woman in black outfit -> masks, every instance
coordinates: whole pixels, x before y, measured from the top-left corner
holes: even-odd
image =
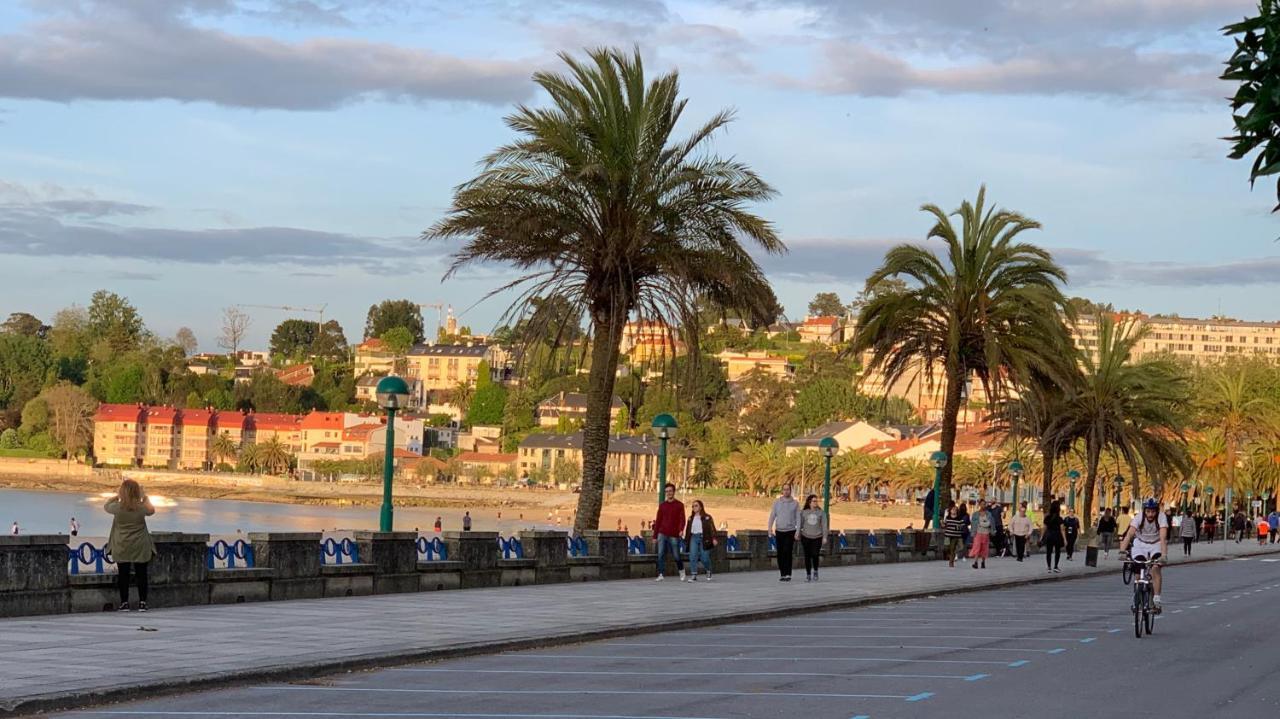
[[[1063,520],[1064,535],[1066,543],[1066,552],[1068,561],[1073,561],[1073,557],[1075,549],[1075,545],[1079,535],[1080,526],[1079,521],[1075,516],[1073,508],[1067,508],[1067,515]]]
[[[1050,504],[1048,512],[1043,522],[1042,534],[1047,566],[1049,573],[1061,572],[1058,566],[1062,550],[1066,543],[1066,538],[1060,505],[1056,500]]]

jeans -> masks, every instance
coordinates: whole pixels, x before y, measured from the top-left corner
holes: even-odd
[[[1027,537],[1020,535],[1014,535],[1014,539],[1016,550],[1016,559],[1021,562],[1026,554],[1026,549]]]
[[[117,584],[121,605],[129,602],[129,589],[131,574],[136,577],[139,601],[146,602],[148,595],[148,562],[119,562]]]
[[[1066,551],[1068,559],[1070,561],[1074,554],[1076,541],[1078,535],[1067,535],[1066,542]]]
[[[657,567],[659,576],[665,575],[665,561],[668,553],[673,555],[678,571],[683,572],[684,566],[682,556],[679,550],[679,538],[661,534],[657,534],[655,540],[657,547]]]
[[[1191,554],[1192,543],[1194,539],[1193,537],[1183,537],[1183,543],[1184,555],[1190,556]]]
[[[822,543],[822,537],[811,538],[801,536],[801,542],[805,562],[806,576],[818,573]]]
[[[795,529],[785,531],[779,530],[775,532],[777,558],[779,570],[782,577],[790,577],[792,573],[793,557],[794,553]]]
[[[697,534],[692,534],[688,544],[688,549],[690,570],[690,574],[696,578],[699,568],[699,560],[709,577],[711,573],[710,554],[709,548],[703,542],[703,535],[699,533]]]

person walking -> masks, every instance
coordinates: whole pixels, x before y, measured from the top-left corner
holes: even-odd
[[[930,488],[923,502],[923,528],[928,530],[932,521],[935,501],[934,492]]]
[[[1276,543],[1277,533],[1280,528],[1280,512],[1273,510],[1267,515],[1267,519],[1269,526],[1269,543],[1273,544]]]
[[[1015,544],[1017,561],[1022,562],[1026,553],[1026,544],[1032,530],[1032,524],[1030,519],[1027,515],[1027,506],[1024,501],[1019,506],[1017,515],[1010,521],[1010,530],[1013,536]]]
[[[1045,552],[1047,569],[1049,573],[1060,573],[1059,564],[1063,548],[1066,544],[1065,521],[1061,515],[1061,507],[1057,501],[1053,501],[1049,506],[1042,524],[1042,539]]]
[[[435,533],[440,533],[442,530],[442,517],[438,516],[437,517],[434,522],[433,529]]]
[[[134,608],[143,612],[148,611],[148,565],[157,552],[145,518],[155,514],[155,508],[138,483],[131,479],[125,479],[119,488],[116,496],[105,503],[104,510],[113,517],[107,545],[118,568],[117,586],[120,600],[118,611],[126,611]],[[138,600],[136,607],[130,605],[129,588],[132,578],[136,580]]]
[[[1104,510],[1097,524],[1097,529],[1099,536],[1099,542],[1104,553],[1104,558],[1109,557],[1109,551],[1118,528],[1118,523],[1116,518],[1112,514],[1112,510],[1108,508]]]
[[[1065,541],[1065,548],[1067,561],[1073,561],[1075,546],[1080,530],[1080,524],[1078,519],[1075,515],[1073,507],[1068,507],[1066,511],[1066,515],[1063,519],[1063,526]]]
[[[959,509],[953,506],[948,508],[943,524],[943,531],[946,544],[945,554],[948,560],[948,567],[954,567],[958,552],[963,547],[964,523],[959,517]]]
[[[990,539],[993,528],[992,515],[984,501],[980,503],[979,508],[972,518],[974,542],[970,553],[970,558],[974,559],[973,568],[978,569],[981,561],[981,567],[985,569],[985,561],[989,554],[990,548]]]
[[[1011,556],[1006,538],[1006,529],[1003,517],[1003,505],[998,501],[993,501],[987,505],[987,511],[990,515],[993,523],[990,539],[992,556]]]
[[[462,530],[465,532],[470,531],[472,527],[472,519],[468,511],[466,511],[462,520]]]
[[[770,535],[775,537],[777,562],[780,573],[780,581],[788,583],[791,579],[795,538],[799,535],[800,517],[800,505],[792,495],[792,486],[788,483],[783,486],[781,495],[772,505],[767,527]]]
[[[658,507],[656,518],[651,526],[655,540],[657,556],[657,574],[656,581],[664,581],[666,555],[672,554],[676,563],[680,581],[685,581],[685,573],[683,561],[679,548],[679,539],[686,526],[685,509],[683,504],[675,498],[676,490],[674,483],[667,483],[664,487],[664,500]]]
[[[1184,556],[1191,557],[1191,549],[1197,533],[1197,525],[1195,517],[1189,513],[1184,513],[1180,527],[1180,535],[1183,544]]]
[[[74,537],[78,536],[80,526],[75,517],[70,517],[70,535]]]
[[[1270,526],[1266,517],[1259,515],[1257,518],[1256,523],[1258,542],[1259,546],[1263,546],[1267,543],[1267,539],[1270,532]]]
[[[11,535],[16,536],[20,535],[20,530],[18,522],[14,521],[11,527]]]
[[[706,572],[706,581],[712,581],[712,571],[710,555],[710,548],[717,545],[714,520],[705,510],[701,500],[694,500],[691,504],[690,511],[685,530],[685,537],[688,549],[690,581],[697,581],[700,561]]]
[[[819,566],[821,551],[827,540],[828,526],[826,514],[819,505],[817,495],[811,494],[806,497],[804,507],[801,512],[800,521],[800,539],[804,556],[806,575],[806,581],[819,581]]]
[[[1231,529],[1235,536],[1235,542],[1240,543],[1243,537],[1246,525],[1246,520],[1242,511],[1237,509],[1233,515],[1231,521]]]
[[[1203,532],[1207,537],[1207,543],[1212,544],[1216,538],[1216,531],[1217,521],[1216,512],[1211,512],[1205,515],[1203,522],[1204,526]]]

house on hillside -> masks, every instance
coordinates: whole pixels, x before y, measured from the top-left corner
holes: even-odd
[[[585,393],[566,392],[562,391],[539,403],[535,411],[539,427],[556,427],[562,417],[569,420],[581,422],[585,420],[587,405],[587,398]],[[624,405],[618,397],[613,396],[610,411],[610,420],[611,424],[616,420]]]
[[[785,443],[785,450],[788,455],[803,451],[818,451],[820,441],[826,437],[833,437],[839,444],[839,452],[844,452],[857,450],[877,442],[886,442],[896,440],[895,435],[861,420],[850,420],[829,422]]]
[[[843,322],[841,318],[833,316],[821,316],[817,317],[807,317],[798,328],[801,340],[808,343],[835,344],[844,341]]]
[[[658,458],[660,443],[646,435],[614,435],[609,438],[609,445],[606,472],[632,489],[655,489],[658,481]],[[575,466],[580,474],[582,467],[582,432],[570,434],[531,434],[520,443],[518,450],[518,471],[522,478],[541,472],[553,476],[557,464],[568,462]],[[668,462],[668,480],[680,486],[685,485],[696,469],[696,458],[673,447],[669,447]]]

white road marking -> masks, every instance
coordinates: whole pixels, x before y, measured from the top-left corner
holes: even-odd
[[[273,717],[360,717],[405,718],[538,719],[718,719],[711,717],[684,717],[662,716],[567,714],[562,712],[537,714],[529,713],[466,713],[453,711],[444,713],[432,712],[321,712],[315,711],[291,712],[215,711],[113,710],[78,710],[67,715],[181,716],[204,717],[238,716]]]
[[[547,670],[507,669],[459,669],[427,668],[393,668],[383,671],[421,673],[506,674],[561,675],[638,676],[654,676],[671,677],[673,672],[667,671],[569,671],[553,669]],[[973,675],[892,674],[870,673],[759,672],[735,672],[731,675],[727,675],[723,672],[695,672],[679,671],[680,676],[786,676],[844,678],[848,679],[873,678],[934,679],[973,681]]]
[[[427,694],[564,695],[621,695],[748,696],[757,698],[774,697],[793,699],[805,697],[883,699],[908,699],[915,695],[907,695],[805,692],[801,695],[791,691],[727,691],[705,690],[677,690],[662,688],[652,690],[614,689],[533,690],[529,689],[487,689],[471,688],[445,689],[345,687],[303,685],[273,685],[253,688],[265,691],[307,691],[412,694]]]
[[[711,648],[794,648],[798,649],[811,648],[856,649],[860,650],[875,649],[951,650],[970,651],[1005,651],[1020,652],[1053,653],[1053,650],[1016,648],[987,647],[945,646],[918,646],[896,645],[889,646],[875,645],[815,644],[787,645],[772,644],[717,643],[704,646]],[[689,647],[686,641],[676,643],[632,643],[609,645],[614,648],[619,648],[628,646],[653,648],[662,647]],[[699,657],[686,657],[691,660]]]
[[[1012,636],[939,635],[883,634],[872,635],[868,634],[837,634],[833,633],[815,634],[785,633],[760,633],[719,633],[715,636],[728,637],[740,637],[749,638],[767,636],[807,638],[842,638],[858,639],[863,638],[954,639],[977,640],[1017,640],[1036,641],[1069,642],[1077,640],[1070,638],[1055,638]]]
[[[914,659],[891,657],[797,657],[791,656],[773,657],[709,656],[701,655],[696,659],[722,661],[785,661],[808,662],[815,661],[822,662],[845,661],[957,664],[983,664],[1008,665],[1007,661],[924,659]],[[532,658],[564,660],[588,660],[597,661],[602,659],[619,660],[670,660],[671,656],[607,655],[557,655],[537,654],[535,655],[525,655],[525,658]]]

